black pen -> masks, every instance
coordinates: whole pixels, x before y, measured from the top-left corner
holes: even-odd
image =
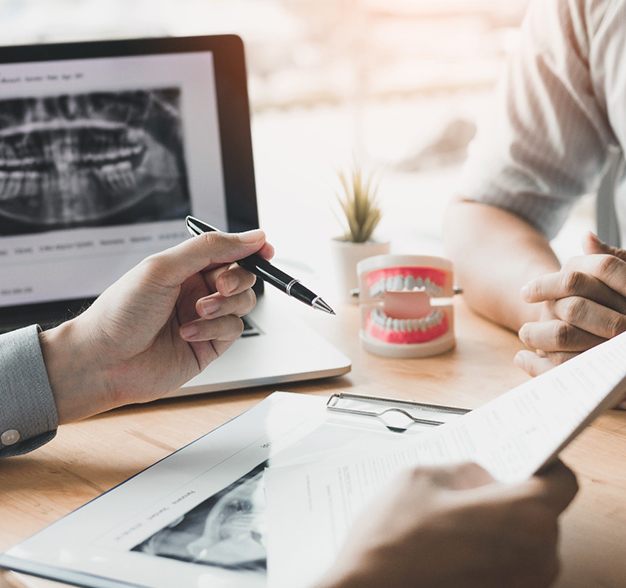
[[[301,284],[299,280],[293,278],[257,254],[253,254],[238,261],[239,265],[290,296],[312,307],[330,314],[335,314],[334,310],[320,297]],[[186,216],[186,225],[190,234],[196,236],[208,232],[220,231],[214,227],[192,216]]]

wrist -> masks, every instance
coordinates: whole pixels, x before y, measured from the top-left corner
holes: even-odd
[[[96,354],[90,352],[91,345],[81,336],[78,322],[74,319],[49,330],[40,333],[39,338],[51,388],[55,401],[60,424],[82,419],[114,407],[109,390],[107,373],[95,362]]]

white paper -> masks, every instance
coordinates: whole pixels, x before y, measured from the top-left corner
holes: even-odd
[[[623,334],[512,390],[470,413],[430,432],[395,443],[393,447],[380,452],[352,451],[322,462],[290,467],[270,467],[265,474],[268,529],[268,561],[269,583],[272,588],[293,588],[312,585],[332,563],[354,519],[368,502],[403,468],[418,465],[437,465],[474,461],[486,468],[497,480],[511,483],[526,479],[555,458],[559,451],[601,412],[617,402],[626,393],[626,334]]]

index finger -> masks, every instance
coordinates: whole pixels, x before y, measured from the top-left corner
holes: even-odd
[[[533,303],[560,299],[573,296],[577,296],[585,298],[622,313],[626,313],[626,298],[606,285],[603,281],[592,275],[573,269],[564,269],[560,271],[543,275],[529,282],[522,290],[522,297],[526,302]]]
[[[268,250],[264,232],[259,229],[247,232],[234,234],[217,232],[205,233],[189,239],[160,253],[154,255],[145,260],[153,277],[165,286],[177,287],[191,276],[211,266],[233,263],[257,252],[261,251],[264,255],[271,254],[271,246]]]

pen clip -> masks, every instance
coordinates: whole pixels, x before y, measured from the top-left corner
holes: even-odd
[[[209,232],[218,232],[218,229],[190,215],[188,215],[185,220],[186,226],[189,233],[193,236],[201,235],[201,234]]]

